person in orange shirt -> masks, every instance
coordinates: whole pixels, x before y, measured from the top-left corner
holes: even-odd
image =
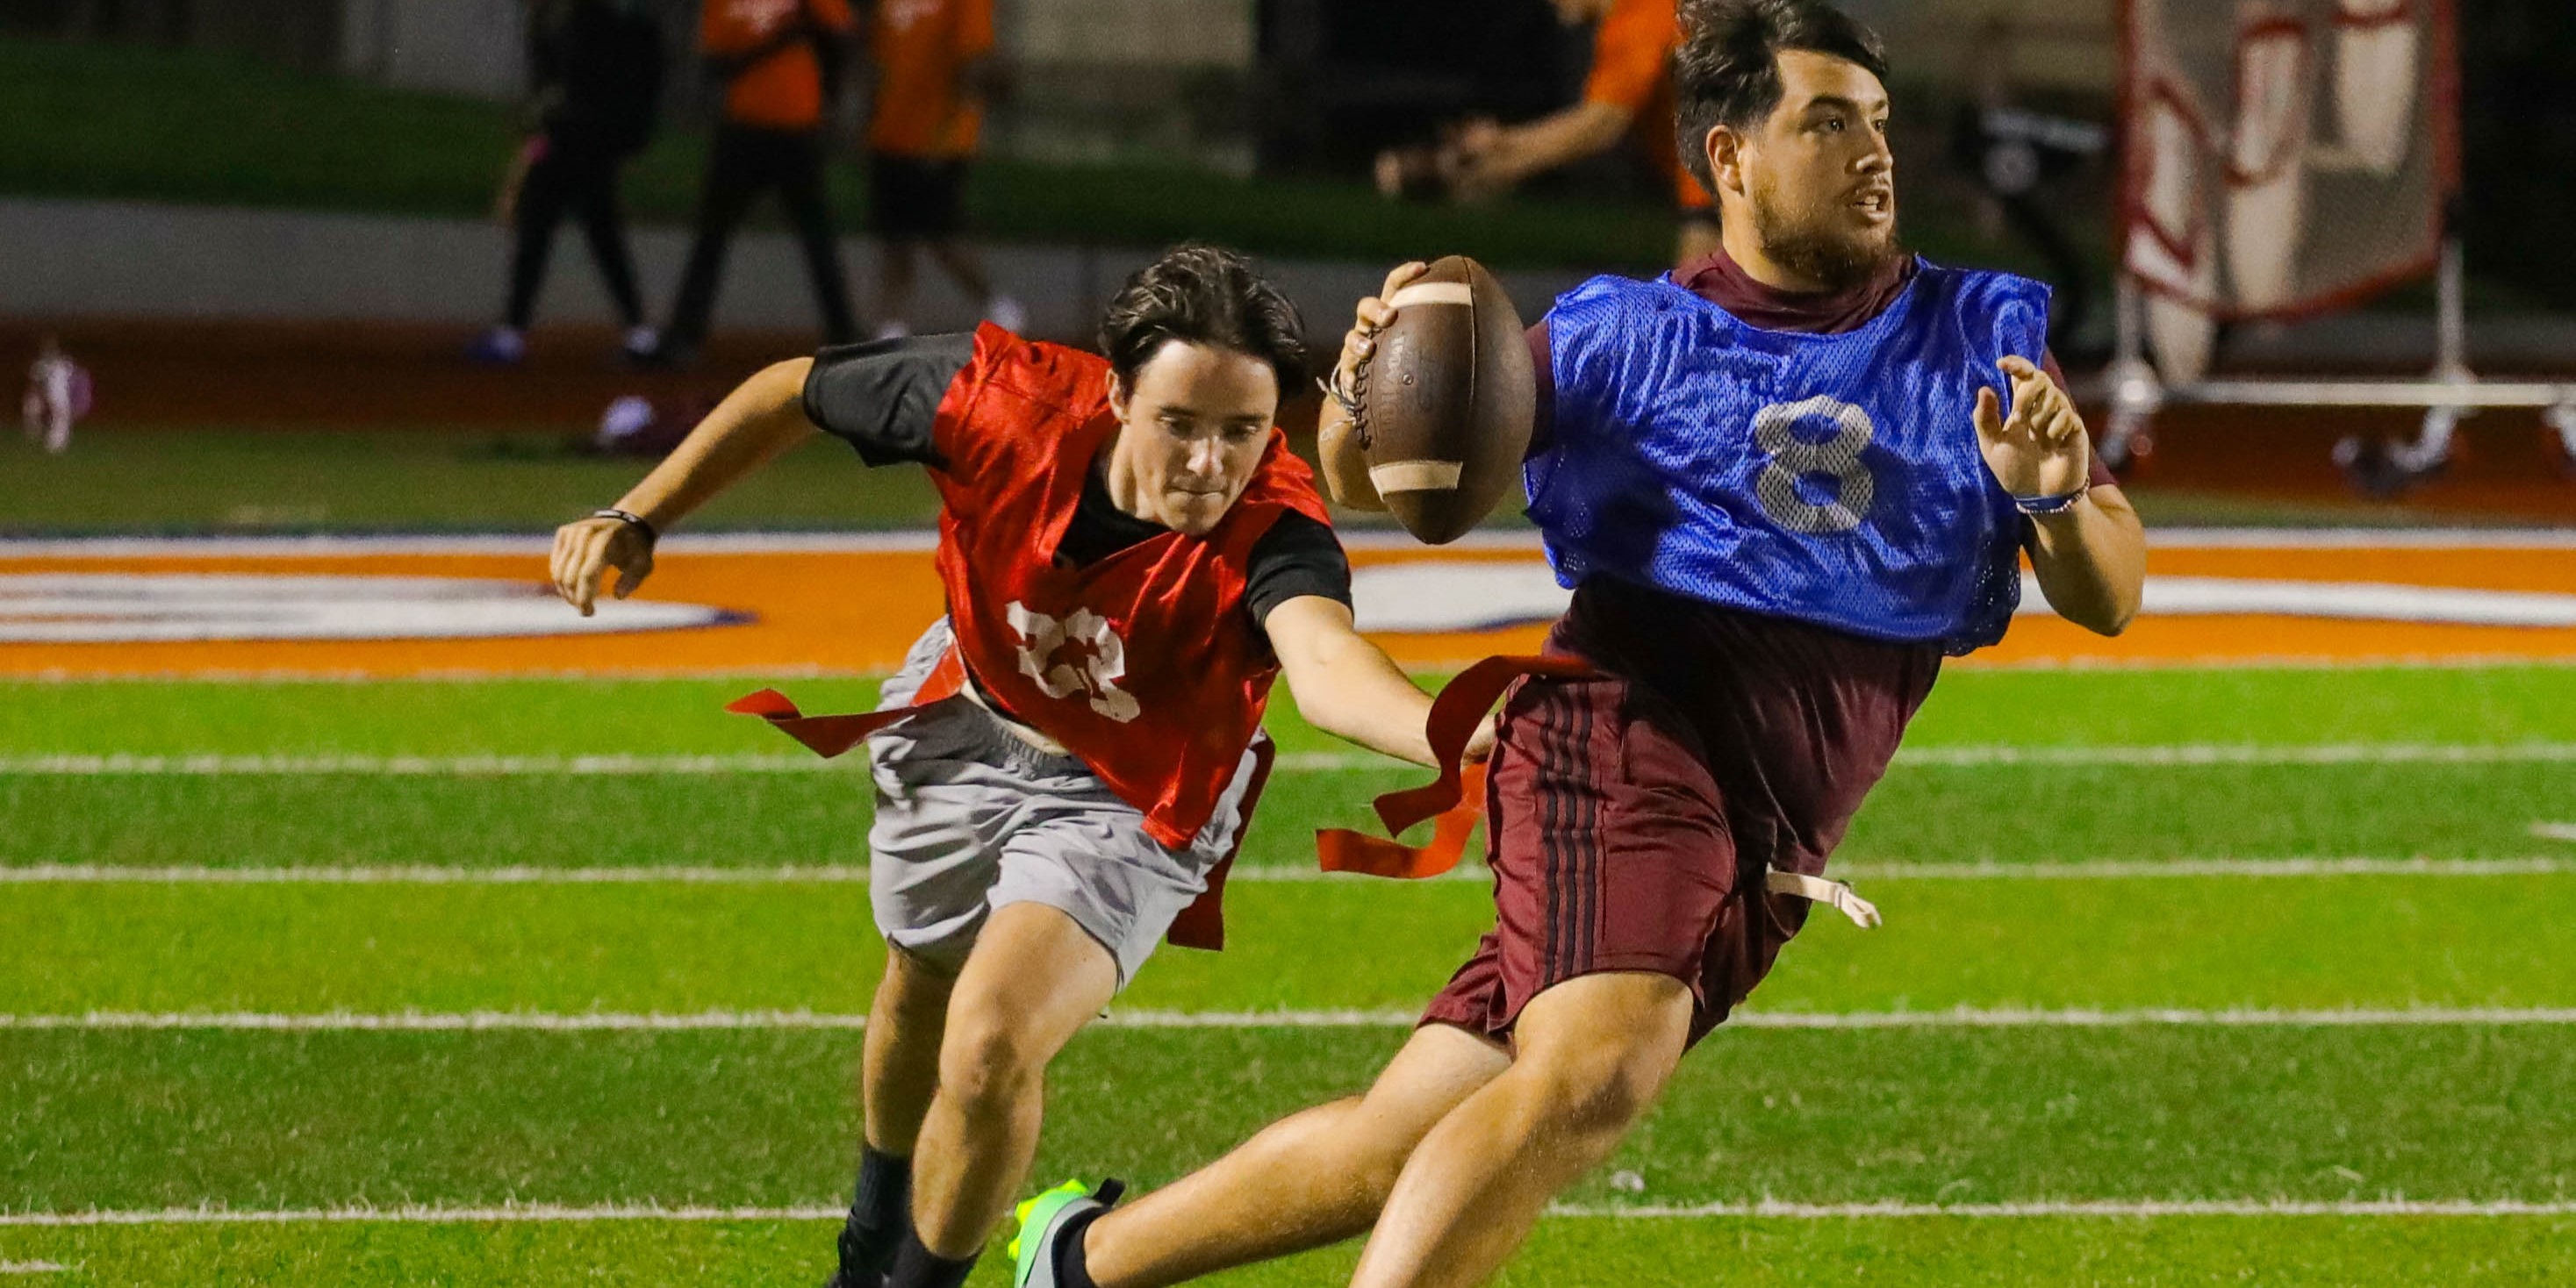
[[[1675,100],[1669,62],[1680,37],[1674,0],[1549,0],[1561,21],[1569,27],[1596,23],[1594,58],[1579,103],[1520,126],[1502,127],[1489,120],[1472,122],[1457,131],[1434,164],[1452,194],[1470,200],[1498,194],[1536,175],[1604,151],[1629,138],[1673,190],[1680,226],[1675,263],[1689,263],[1716,250],[1719,236],[1716,208],[1710,195],[1681,163],[1674,126]],[[1406,178],[1400,154],[1390,153],[1379,160],[1381,188],[1400,186]]]
[[[879,0],[869,45],[878,80],[866,142],[873,225],[881,241],[878,312],[881,340],[909,334],[916,275],[916,252],[924,248],[991,321],[1009,331],[1026,328],[1025,311],[1017,301],[995,292],[984,264],[962,237],[965,170],[978,147],[994,39],[991,0]]]
[[[671,320],[653,357],[658,365],[687,365],[705,336],[727,247],[735,228],[764,190],[776,188],[797,233],[816,293],[827,344],[853,340],[856,330],[825,191],[822,138],[829,97],[856,25],[847,0],[705,0],[701,11],[700,50],[711,72],[724,83],[724,100],[697,216],[695,237]]]

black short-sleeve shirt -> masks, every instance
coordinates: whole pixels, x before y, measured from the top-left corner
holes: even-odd
[[[973,358],[974,336],[957,334],[868,342],[819,351],[802,393],[803,412],[818,427],[850,443],[864,462],[873,467],[909,461],[944,468],[931,438],[937,410],[953,380]],[[1349,607],[1352,602],[1350,565],[1330,527],[1306,515],[1290,511],[1280,516],[1252,549],[1243,603],[1258,628],[1281,602],[1305,595],[1323,596]],[[1058,558],[1074,567],[1096,562],[1168,530],[1115,508],[1099,469],[1090,470],[1077,510],[1059,548]]]

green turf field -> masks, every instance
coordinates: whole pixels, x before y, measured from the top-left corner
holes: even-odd
[[[0,1267],[39,1283],[819,1282],[851,1157],[854,1029],[881,963],[862,884],[865,784],[718,707],[743,681],[479,681],[0,684],[0,944]],[[1889,916],[1877,932],[1818,916],[1744,1016],[1691,1059],[1655,1118],[1540,1231],[1505,1283],[1570,1288],[1639,1284],[2555,1284],[2576,1260],[2576,847],[2532,828],[2576,819],[2576,668],[1952,673],[1837,858]],[[1366,797],[1419,773],[1337,749],[1281,705],[1272,721],[1287,756],[1233,892],[1228,953],[1165,952],[1057,1069],[1040,1172],[1167,1181],[1279,1113],[1362,1085],[1490,916],[1481,883],[1299,879],[1314,825],[1361,822]],[[1354,1255],[1340,1248],[1221,1280],[1247,1286],[1337,1283]],[[787,686],[815,710],[868,702],[871,681],[806,679]],[[263,1218],[229,1224],[144,1219],[204,1207]]]
[[[584,455],[570,445],[589,431],[581,426],[495,430],[448,427],[329,429],[209,425],[176,429],[114,426],[80,431],[73,452],[50,457],[14,434],[0,435],[0,471],[14,486],[0,517],[0,536],[160,533],[183,534],[538,531],[626,490],[651,467],[649,462]],[[689,518],[689,531],[927,527],[937,513],[937,495],[921,470],[865,470],[841,443],[815,442],[763,469]],[[2282,501],[2147,485],[2128,493],[2148,522],[2160,526],[2491,526],[2508,519],[2358,503]],[[1343,511],[1335,522],[1345,529],[1388,529],[1381,516]],[[1493,519],[1496,525],[1520,525],[1516,510]]]

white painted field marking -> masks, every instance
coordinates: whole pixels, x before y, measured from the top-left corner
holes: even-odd
[[[1900,1219],[2064,1219],[2188,1217],[2443,1217],[2466,1218],[2553,1217],[2576,1215],[2576,1200],[2356,1200],[2322,1201],[2240,1198],[2197,1200],[2060,1200],[1975,1204],[1927,1204],[1896,1201],[1808,1203],[1768,1199],[1757,1202],[1690,1205],[1558,1205],[1548,1209],[1551,1216],[1574,1219],[1679,1220],[1723,1218],[1789,1220]],[[846,1203],[781,1206],[663,1206],[655,1204],[351,1207],[263,1210],[188,1208],[62,1212],[0,1212],[0,1227],[41,1228],[218,1224],[273,1225],[363,1223],[428,1224],[574,1223],[629,1221],[692,1222],[840,1221],[847,1216]]]
[[[400,756],[334,755],[309,756],[190,754],[181,755],[83,754],[0,756],[0,775],[89,777],[148,776],[289,776],[322,775],[383,776],[584,776],[707,775],[865,770],[863,757],[835,763],[810,754],[730,753],[694,755],[533,755]]]
[[[65,1272],[71,1268],[61,1264],[42,1260],[22,1261],[0,1260],[0,1275],[29,1275]]]
[[[2466,859],[2340,857],[2336,858],[2121,860],[2021,863],[1852,863],[1833,866],[1833,876],[1855,880],[2122,880],[2180,878],[2297,878],[2371,876],[2481,877],[2548,875],[2576,872],[2576,860],[2553,857]]]
[[[308,775],[468,777],[521,776],[701,776],[863,772],[864,759],[854,755],[829,761],[809,754],[739,752],[659,755],[394,755],[69,754],[0,755],[0,776],[295,776]],[[1896,765],[1922,768],[2031,767],[2137,767],[2576,763],[2576,742],[2529,741],[2497,744],[2409,743],[2346,743],[2303,745],[2197,744],[2035,747],[2004,744],[1973,744],[1900,750]],[[1274,766],[1278,772],[1419,771],[1402,761],[1365,751],[1284,753]]]
[[[2576,594],[2384,583],[2175,575],[2151,575],[2144,584],[2141,613],[2149,617],[2275,615],[2328,619],[2543,628],[2576,627]],[[1362,631],[1403,633],[1479,631],[1552,620],[1563,614],[1572,597],[1543,562],[1424,559],[1356,568],[1351,586],[1355,618]],[[2052,611],[2035,578],[2025,577],[2018,612],[2032,616]]]
[[[0,884],[478,885],[616,885],[635,884],[724,885],[867,884],[870,870],[863,865],[789,865],[773,867],[651,866],[557,868],[519,865],[486,868],[419,865],[351,866],[141,866],[64,864],[0,866]],[[2525,857],[2487,859],[2353,858],[2118,860],[2030,863],[1847,863],[1832,868],[1834,876],[1865,881],[2112,880],[2183,878],[2301,878],[2358,876],[2482,877],[2552,875],[2576,872],[2576,857]],[[1304,867],[1264,864],[1234,868],[1229,884],[1367,883],[1374,878]],[[1491,878],[1482,866],[1470,863],[1430,881],[1483,883]]]
[[[742,620],[725,609],[685,603],[611,600],[592,618],[569,614],[551,591],[535,581],[398,576],[177,573],[0,573],[0,643],[432,639],[550,636],[698,628]]]
[[[2532,835],[2541,839],[2576,842],[2576,823],[2534,822],[2530,829]]]
[[[250,1224],[269,1225],[359,1223],[445,1224],[641,1221],[700,1222],[841,1220],[847,1217],[847,1204],[770,1207],[663,1206],[652,1204],[612,1204],[588,1206],[516,1204],[486,1207],[399,1206],[253,1210],[218,1208],[182,1208],[131,1210],[95,1210],[61,1213],[0,1211],[0,1227],[48,1228],[177,1224]]]
[[[1887,1201],[1859,1203],[1802,1203],[1777,1200],[1697,1205],[1555,1205],[1548,1214],[1558,1217],[1659,1220],[1713,1218],[1820,1220],[1875,1218],[1965,1218],[1969,1219],[2074,1218],[2387,1216],[2392,1217],[2469,1217],[2562,1216],[2576,1214],[2576,1201],[2464,1200],[2366,1200],[2310,1201],[2275,1199],[2225,1199],[2221,1200],[2076,1200],[1965,1204],[1928,1204]]]
[[[825,865],[762,867],[598,867],[552,868],[521,865],[484,868],[411,865],[320,867],[217,867],[195,866],[127,867],[108,865],[38,865],[0,868],[0,884],[435,885],[538,885],[651,884],[720,885],[867,884],[869,870],[865,866]]]
[[[2534,741],[2497,744],[2400,743],[2355,743],[2295,745],[2214,744],[2036,747],[1994,744],[1900,750],[1896,764],[1926,767],[1973,767],[1997,765],[2142,767],[2220,765],[2269,766],[2374,764],[2576,763],[2576,742]]]
[[[80,1014],[0,1015],[0,1030],[336,1032],[546,1032],[849,1031],[865,1028],[865,1015],[797,1010],[713,1010],[681,1013],[476,1011],[367,1013],[163,1012],[96,1011]],[[1816,1031],[2039,1028],[2096,1029],[2179,1028],[2558,1027],[2576,1025],[2576,1008],[2363,1008],[2310,1010],[2149,1008],[2122,1010],[1985,1008],[1962,1007],[1945,1010],[1861,1012],[1740,1012],[1726,1020],[1729,1028]],[[1401,1009],[1254,1010],[1250,1011],[1114,1010],[1097,1022],[1102,1027],[1128,1029],[1277,1030],[1410,1027],[1419,1021],[1418,1011]]]

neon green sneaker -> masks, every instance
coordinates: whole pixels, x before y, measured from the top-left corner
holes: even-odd
[[[1093,1190],[1078,1181],[1068,1181],[1018,1205],[1016,1212],[1020,1229],[1006,1249],[1016,1262],[1014,1288],[1060,1288],[1055,1268],[1055,1246],[1073,1219],[1113,1207],[1124,1192],[1124,1182],[1110,1177]]]

